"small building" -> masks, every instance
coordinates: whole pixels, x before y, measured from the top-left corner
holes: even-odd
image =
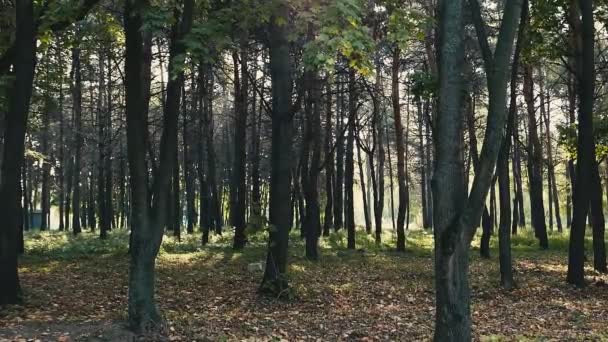
[[[38,210],[33,210],[35,211],[30,212],[29,216],[30,224],[30,229],[40,229],[42,221],[42,212]]]

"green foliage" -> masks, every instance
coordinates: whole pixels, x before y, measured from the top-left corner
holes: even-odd
[[[577,140],[578,124],[573,124],[569,125],[565,124],[556,125],[558,132],[558,143],[564,150],[569,158],[576,158],[577,154]],[[598,117],[597,114],[594,118],[594,134],[596,146],[596,159],[600,161],[608,156],[608,119],[603,117]]]
[[[319,17],[316,23],[320,28],[319,33],[315,40],[307,43],[305,47],[304,62],[308,68],[331,70],[335,67],[337,58],[343,57],[348,61],[348,65],[363,75],[369,75],[372,71],[371,57],[374,45],[370,35],[369,28],[363,25],[363,0],[338,0],[329,4],[319,11]]]
[[[411,81],[411,91],[414,96],[424,99],[432,98],[437,91],[437,80],[431,73],[423,71],[415,71],[411,76],[410,83]]]
[[[58,259],[94,258],[103,255],[115,255],[126,254],[128,250],[128,244],[129,238],[127,232],[123,230],[111,232],[106,240],[99,239],[97,234],[88,232],[84,232],[78,236],[74,236],[69,232],[48,231],[42,232],[30,232],[25,234],[25,254],[29,256],[46,257],[50,257]]]
[[[387,37],[389,41],[398,45],[401,50],[406,50],[410,44],[412,40],[419,41],[423,41],[425,37],[425,27],[432,24],[432,19],[428,17],[418,10],[414,8],[407,8],[405,6],[391,9],[388,20],[388,35]]]
[[[523,53],[523,58],[532,61],[537,61],[543,58],[557,59],[564,54],[565,49],[569,49],[568,36],[569,27],[566,20],[567,16],[568,1],[562,0],[538,0],[531,2],[530,17],[530,26],[528,32],[528,36],[530,41]]]

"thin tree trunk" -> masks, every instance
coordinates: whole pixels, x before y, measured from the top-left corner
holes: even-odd
[[[347,249],[355,249],[355,230],[354,201],[354,194],[353,190],[354,184],[354,151],[355,129],[357,110],[357,101],[358,97],[355,76],[355,72],[352,68],[349,70],[348,89],[349,96],[348,107],[348,120],[346,149],[344,178],[345,200],[345,223],[347,231]]]
[[[238,55],[235,51],[233,55],[235,69],[234,74],[235,100],[235,112],[234,155],[232,174],[231,200],[231,216],[232,224],[235,228],[235,232],[233,248],[237,250],[244,248],[246,241],[246,237],[245,233],[246,223],[245,217],[246,207],[246,135],[248,108],[248,84],[247,41],[247,33],[243,33],[241,38],[240,55],[240,64]],[[240,65],[240,75],[239,72],[239,63]]]
[[[333,201],[334,197],[333,189],[334,177],[334,157],[332,145],[333,145],[332,132],[333,131],[332,124],[332,105],[331,86],[330,82],[326,82],[326,114],[325,123],[326,127],[325,132],[325,180],[326,202],[324,218],[323,232],[323,236],[329,236],[330,232],[333,227],[334,220],[333,219],[333,209],[334,205]]]
[[[399,202],[397,218],[397,244],[396,249],[401,252],[405,251],[405,234],[404,227],[407,205],[406,173],[405,175],[405,156],[403,136],[403,128],[401,116],[400,103],[399,78],[401,51],[399,47],[394,47],[392,62],[392,99],[395,128],[397,163],[398,192]]]
[[[72,49],[72,72],[73,76],[72,95],[74,118],[74,129],[73,133],[74,139],[74,163],[72,179],[72,186],[73,190],[72,201],[72,208],[73,212],[72,219],[72,231],[75,236],[81,233],[80,208],[80,193],[81,153],[83,141],[82,132],[82,80],[81,71],[80,48],[77,46]]]
[[[537,125],[533,85],[533,70],[531,64],[523,64],[523,75],[524,83],[523,92],[527,108],[529,137],[528,140],[528,170],[530,189],[530,198],[532,223],[536,237],[539,241],[539,244],[542,249],[547,249],[548,245],[547,230],[545,220],[545,215],[543,195],[542,174],[542,152],[537,131]]]

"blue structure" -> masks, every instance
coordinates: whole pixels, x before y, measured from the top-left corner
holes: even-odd
[[[42,215],[41,211],[32,211],[29,218],[30,220],[30,229],[40,229],[42,221]]]

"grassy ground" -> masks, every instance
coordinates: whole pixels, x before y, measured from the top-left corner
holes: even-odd
[[[186,237],[181,243],[166,237],[158,260],[157,287],[158,303],[166,319],[169,339],[180,341],[234,340],[428,340],[432,335],[434,316],[434,302],[432,262],[432,236],[423,232],[415,232],[408,235],[408,253],[400,254],[391,251],[392,235],[386,235],[387,245],[377,246],[361,232],[357,240],[360,250],[350,252],[345,249],[345,237],[338,233],[322,241],[321,262],[315,263],[304,260],[302,242],[294,235],[291,241],[289,278],[297,296],[292,301],[284,302],[258,296],[256,291],[262,273],[248,271],[247,265],[264,260],[265,244],[263,236],[255,236],[242,254],[231,251],[228,237],[216,239],[208,246],[201,249],[198,236]],[[26,256],[22,258],[20,273],[26,299],[26,305],[0,309],[0,340],[38,339],[42,341],[121,341],[133,338],[123,327],[126,316],[127,281],[127,233],[118,231],[102,242],[88,232],[76,238],[60,233],[31,233],[26,236]],[[519,287],[511,292],[500,290],[496,241],[492,240],[492,259],[479,260],[477,245],[473,246],[470,277],[472,290],[474,333],[477,340],[608,340],[608,278],[588,271],[589,287],[577,289],[565,284],[567,235],[551,235],[549,251],[539,251],[533,238],[526,231],[513,239],[515,276]]]

